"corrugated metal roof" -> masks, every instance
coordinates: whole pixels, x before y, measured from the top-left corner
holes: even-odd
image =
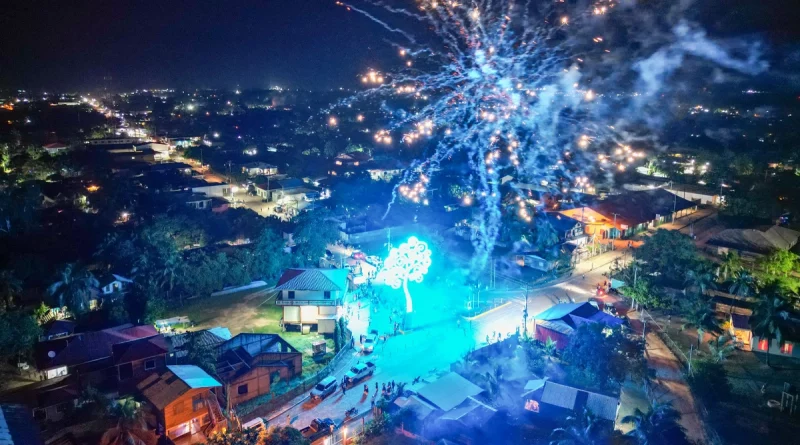
[[[551,381],[546,381],[541,398],[541,402],[551,405],[571,410],[579,410],[582,406],[576,406],[579,400],[585,400],[585,407],[589,409],[594,414],[604,419],[614,421],[616,417],[617,407],[620,401],[616,398],[556,383]]]
[[[275,289],[280,290],[299,290],[322,291],[347,291],[347,278],[349,271],[346,269],[287,269],[280,278]]]
[[[0,408],[0,445],[44,445],[35,423],[31,421],[31,415],[29,409],[20,405],[2,405]]]
[[[436,406],[443,411],[448,411],[456,407],[469,397],[474,396],[484,391],[481,388],[454,372],[450,372],[433,382],[419,389],[418,393],[420,397]]]
[[[174,365],[166,367],[172,372],[188,386],[193,389],[202,388],[208,388],[221,386],[221,384],[199,367],[192,365]]]
[[[202,388],[209,388],[221,386],[222,385],[197,366],[190,365],[178,365],[174,366],[167,366],[167,371],[161,374],[151,374],[136,386],[141,392],[142,396],[146,399],[158,409],[163,410],[166,406],[191,389]]]
[[[708,244],[723,247],[733,248],[739,250],[750,252],[766,254],[772,251],[782,249],[790,249],[797,244],[800,233],[792,230],[777,226],[773,226],[765,231],[754,229],[726,229],[709,239]]]

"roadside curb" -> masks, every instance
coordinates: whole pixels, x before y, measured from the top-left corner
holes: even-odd
[[[470,317],[461,317],[468,321],[473,321],[500,309],[509,305],[513,303],[513,301],[507,301],[507,302],[493,308],[487,311],[481,313],[477,315]]]

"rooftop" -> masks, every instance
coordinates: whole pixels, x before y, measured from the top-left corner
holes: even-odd
[[[131,324],[126,324],[99,331],[82,333],[47,341],[41,342],[36,345],[36,360],[38,369],[43,370],[63,366],[73,366],[88,362],[110,357],[113,353],[112,349],[114,345],[134,340],[156,336],[157,332],[153,326],[146,325],[142,326],[135,326]]]
[[[167,366],[167,371],[161,374],[151,374],[136,386],[141,392],[142,396],[158,409],[163,410],[166,406],[191,389],[205,388],[209,388],[221,386],[222,385],[197,366],[189,365],[177,365],[173,366]]]
[[[348,288],[347,278],[349,271],[346,269],[318,269],[287,269],[280,278],[275,288],[278,290],[299,290],[322,291],[346,291]]]
[[[715,246],[731,248],[744,251],[761,254],[767,254],[776,250],[788,250],[796,245],[800,236],[799,232],[779,226],[772,226],[765,230],[751,229],[727,229],[715,235],[708,240],[707,244]]]
[[[632,227],[656,219],[658,215],[666,216],[679,211],[694,207],[698,204],[682,198],[663,189],[658,188],[651,190],[638,191],[609,196],[607,199],[598,201],[588,207],[610,219],[616,214],[616,219],[619,224],[625,224]]]
[[[468,398],[479,394],[484,391],[479,387],[455,372],[451,372],[438,379],[420,388],[418,392],[419,397],[435,406],[443,411],[449,411],[462,403]]]

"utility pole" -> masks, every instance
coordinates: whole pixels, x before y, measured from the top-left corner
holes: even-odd
[[[526,282],[525,289],[525,306],[523,312],[523,336],[527,338],[527,329],[528,307],[528,285]]]
[[[613,223],[616,237],[615,235],[614,239],[618,239],[619,237],[619,231],[617,228],[616,222],[618,214],[619,213],[613,213],[614,218]]]

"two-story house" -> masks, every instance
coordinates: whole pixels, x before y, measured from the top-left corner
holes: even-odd
[[[220,383],[199,367],[192,365],[167,366],[166,371],[151,374],[136,386],[149,407],[148,421],[159,425],[170,439],[186,436],[190,436],[191,443],[199,443],[211,433],[224,426],[224,417],[214,390],[218,390]]]
[[[310,268],[308,269],[287,269],[280,278],[275,289],[279,292],[275,303],[283,308],[283,323],[287,326],[299,326],[302,330],[304,325],[316,326],[319,333],[333,333],[338,314],[348,290],[348,269],[324,269]]]
[[[258,334],[242,333],[217,346],[216,376],[223,384],[221,397],[229,407],[235,407],[241,403],[261,395],[269,394],[273,383],[286,382],[302,373],[302,353],[276,334]]]
[[[98,331],[79,333],[37,343],[35,348],[36,366],[44,379],[50,379],[78,372],[82,375],[82,380],[89,382],[96,381],[101,382],[108,377],[106,370],[115,366],[113,355],[113,347],[118,344],[155,337],[159,334],[152,325],[136,326],[130,324],[126,324]]]

